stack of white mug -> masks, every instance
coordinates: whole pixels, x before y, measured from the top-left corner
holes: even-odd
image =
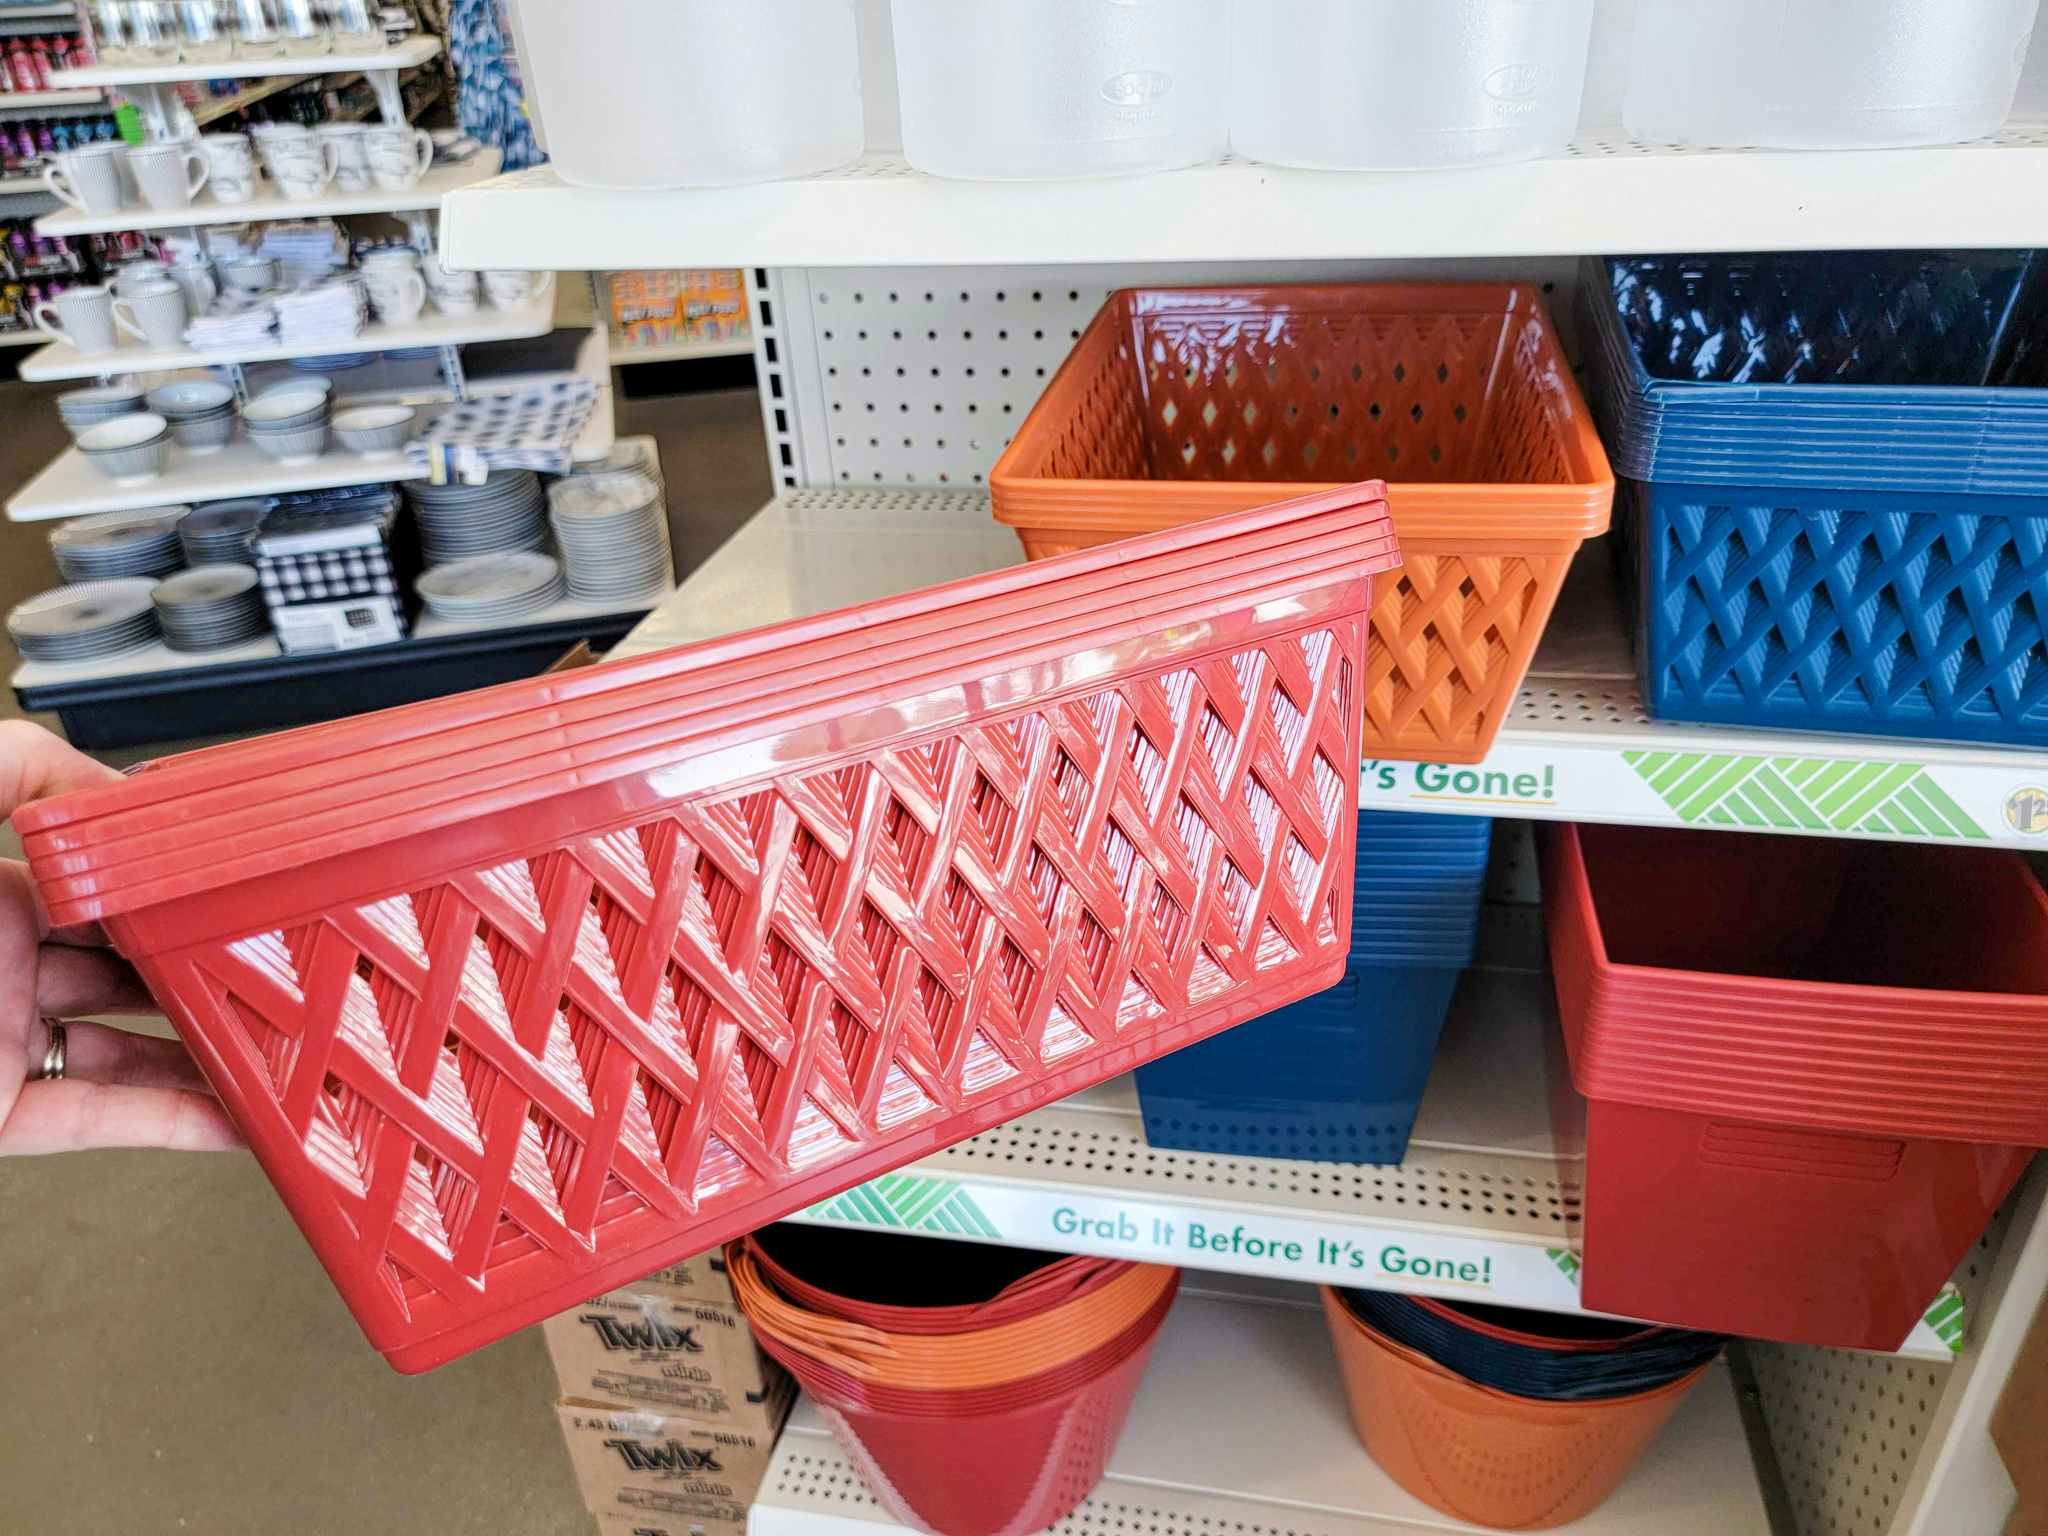
[[[404,126],[335,124],[313,129],[297,124],[258,124],[247,133],[221,132],[191,140],[135,145],[103,140],[62,153],[44,174],[47,188],[68,205],[93,215],[116,214],[127,208],[130,177],[144,206],[159,213],[188,209],[204,189],[216,204],[233,205],[256,200],[260,189],[259,167],[283,202],[310,202],[328,193],[411,192],[431,168],[435,148],[427,131]]]
[[[183,345],[185,328],[191,316],[205,312],[218,294],[218,283],[205,261],[189,260],[172,263],[144,259],[125,265],[110,285],[80,285],[37,307],[36,318],[45,331],[70,342],[80,354],[95,355],[114,351],[124,331],[154,348],[177,349]]]

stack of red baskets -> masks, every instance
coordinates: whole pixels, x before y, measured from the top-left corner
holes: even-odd
[[[1546,839],[1543,880],[1551,951],[1574,1083],[1589,1101],[1583,1299],[1589,1308],[1716,1331],[1838,1347],[1898,1349],[2048,1136],[2048,896],[2020,856],[1987,850],[1803,839],[1791,859],[1781,840],[1733,833],[1562,826]]]
[[[763,1347],[795,1375],[892,1518],[939,1536],[993,1536],[1041,1530],[1065,1517],[1099,1481],[1126,1418],[1154,1340],[1178,1289],[1178,1269],[830,1229],[775,1228],[735,1241],[726,1253],[735,1294]]]

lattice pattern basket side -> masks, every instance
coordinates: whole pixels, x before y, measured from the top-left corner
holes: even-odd
[[[1627,487],[1643,627],[1640,651],[1646,701],[1660,718],[2034,745],[2048,742],[2048,522],[2031,499],[1658,484]]]
[[[602,797],[548,811],[594,827],[536,846],[531,807],[484,817],[465,829],[470,865],[411,889],[390,872],[424,865],[403,841],[368,852],[390,886],[334,896],[316,920],[194,944],[139,961],[373,1342],[402,1369],[424,1369],[564,1306],[1339,979],[1350,937],[1364,619],[1351,597],[1309,593],[1300,615],[1223,626],[1234,637],[1188,663],[990,712],[950,734],[904,732],[933,700],[897,699],[843,717],[835,740],[877,744],[799,760],[776,777],[605,824]]]

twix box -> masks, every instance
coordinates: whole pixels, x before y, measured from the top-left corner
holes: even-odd
[[[628,1411],[571,1401],[559,1404],[556,1410],[585,1503],[608,1536],[644,1531],[664,1536],[745,1536],[748,1511],[758,1492],[772,1454],[774,1438],[712,1428],[658,1414]]]

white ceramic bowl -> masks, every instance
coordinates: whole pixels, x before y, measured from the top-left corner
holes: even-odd
[[[138,483],[160,476],[168,466],[171,442],[168,423],[160,416],[144,413],[100,424],[79,437],[79,449],[101,473],[123,483]]]
[[[168,418],[207,416],[233,403],[234,392],[231,386],[217,381],[193,379],[178,381],[160,386],[148,392],[147,401],[150,410]]]
[[[319,458],[326,450],[329,434],[327,422],[321,421],[311,426],[291,431],[273,431],[251,434],[251,439],[260,451],[281,463],[292,465],[311,463]]]
[[[367,457],[397,453],[411,436],[418,413],[410,407],[386,405],[361,407],[341,412],[331,420],[334,434],[344,449]]]

